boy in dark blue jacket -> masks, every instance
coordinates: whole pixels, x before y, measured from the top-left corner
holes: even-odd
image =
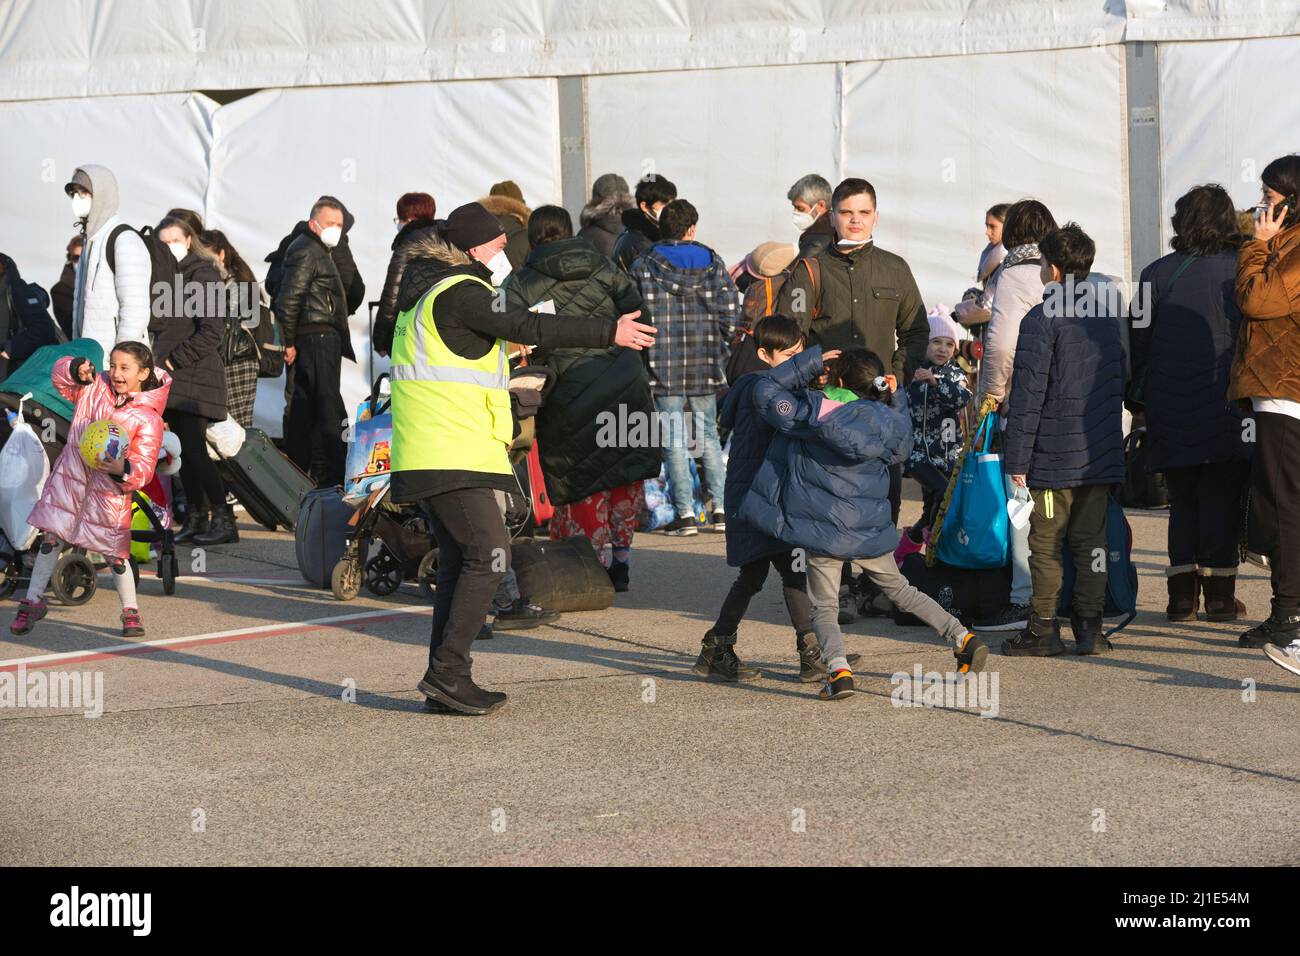
[[[820,647],[815,639],[805,575],[789,545],[757,529],[740,517],[739,508],[758,471],[776,431],[764,421],[755,402],[756,385],[803,352],[804,336],[796,320],[778,314],[766,317],[756,324],[753,335],[759,360],[771,368],[742,375],[728,393],[720,413],[721,425],[731,430],[731,448],[727,464],[725,490],[727,563],[740,570],[722,605],[716,623],[704,636],[700,655],[692,670],[710,679],[749,681],[761,676],[758,670],[743,665],[734,652],[738,626],[754,596],[761,590],[771,567],[781,575],[784,599],[795,633],[802,682],[813,682],[826,675]]]
[[[809,599],[813,609],[813,625],[828,673],[819,697],[837,699],[853,694],[853,681],[838,620],[838,593],[842,562],[858,559],[866,575],[903,612],[919,616],[951,643],[961,674],[981,670],[988,649],[954,617],[904,579],[892,557],[899,538],[889,498],[890,468],[906,458],[912,443],[912,428],[905,393],[893,391],[880,358],[866,349],[850,350],[838,360],[839,383],[859,398],[842,404],[806,386],[821,373],[821,350],[815,347],[767,374],[755,384],[755,398],[764,420],[778,432],[740,508],[740,517],[761,530],[801,550],[806,557]]]
[[[1026,656],[1052,656],[1065,652],[1056,618],[1063,576],[1062,551],[1068,545],[1076,568],[1071,620],[1078,654],[1101,654],[1110,644],[1101,634],[1106,588],[1106,524],[1110,486],[1123,481],[1125,474],[1122,421],[1125,362],[1119,324],[1098,301],[1085,281],[1095,256],[1095,245],[1077,224],[1068,223],[1040,241],[1044,301],[1030,310],[1021,323],[1015,355],[1004,450],[1004,470],[1015,486],[1030,489],[1034,502],[1029,531],[1030,567],[1033,585],[1032,614],[1025,631],[1002,644],[1003,654]]]

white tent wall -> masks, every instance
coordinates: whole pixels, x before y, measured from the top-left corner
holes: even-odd
[[[483,197],[494,182],[513,178],[531,206],[560,201],[559,141],[555,81],[551,78],[263,91],[219,108],[213,116],[212,172],[205,212],[207,225],[224,230],[261,279],[269,266],[262,260],[299,221],[307,218],[313,201],[323,193],[337,196],[357,219],[348,240],[366,287],[366,302],[379,299],[391,253],[396,198],[408,191],[431,192],[443,217],[458,205]],[[363,305],[352,318],[352,337],[358,363],[343,362],[343,393],[349,414],[368,392],[371,375],[368,335],[369,309]],[[261,380],[255,412],[256,423],[274,437],[282,434],[283,381]],[[387,369],[387,361],[375,355],[374,375]]]
[[[954,304],[973,283],[978,257],[986,241],[983,234],[984,213],[990,205],[1031,197],[1044,201],[1059,223],[1076,219],[1098,244],[1095,270],[1122,277],[1126,274],[1126,234],[1121,47],[1114,45],[1091,48],[847,64],[844,77],[844,175],[867,178],[877,190],[880,216],[875,235],[881,246],[906,258],[927,304]]]
[[[177,206],[202,210],[208,183],[208,154],[211,140],[210,117],[216,103],[200,94],[172,93],[158,95],[0,103],[0,249],[13,257],[25,279],[49,288],[60,278],[66,242],[78,232],[63,188],[78,165],[97,164],[110,168],[117,179],[122,220],[133,225],[155,225],[168,209]]]
[[[649,172],[663,175],[676,185],[680,196],[691,201],[700,213],[699,240],[714,248],[730,266],[763,241],[798,242],[785,192],[801,176],[816,171],[835,183],[839,175],[838,66],[818,65],[596,76],[587,80],[588,135],[591,177],[615,171],[632,183]],[[635,112],[635,122],[629,122],[629,109]]]
[[[1287,153],[1300,152],[1300,132],[1295,110],[1277,91],[1300,89],[1300,37],[1159,45],[1162,179],[1162,248],[1167,251],[1172,232],[1169,221],[1176,199],[1193,186],[1212,181],[1226,186],[1238,209],[1256,205],[1260,196],[1259,174],[1271,160]]]

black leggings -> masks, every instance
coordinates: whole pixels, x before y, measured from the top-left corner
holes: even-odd
[[[208,456],[205,435],[210,420],[194,414],[167,408],[163,416],[169,428],[179,438],[182,448],[180,476],[187,502],[187,509],[202,513],[223,507],[225,502],[226,490],[215,463]]]
[[[798,635],[813,631],[811,605],[806,592],[806,577],[804,572],[793,570],[793,552],[784,552],[742,565],[738,576],[725,598],[714,629],[717,635],[732,635],[747,612],[751,599],[762,590],[770,567],[776,568],[782,580],[783,593],[791,622]]]
[[[949,476],[930,462],[921,462],[911,467],[910,475],[921,485],[923,505],[922,516],[910,530],[910,534],[914,541],[919,541],[923,528],[932,527],[949,482]]]

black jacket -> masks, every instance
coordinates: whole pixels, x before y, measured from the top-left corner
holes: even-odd
[[[1133,381],[1143,381],[1151,468],[1156,471],[1250,457],[1250,445],[1243,442],[1242,414],[1227,397],[1241,316],[1235,290],[1237,255],[1229,251],[1192,261],[1170,286],[1170,281],[1188,257],[1179,251],[1158,259],[1143,270],[1138,288],[1150,290],[1156,305],[1149,324],[1132,326]]]
[[[1120,320],[1112,316],[1074,317],[1056,314],[1073,310],[1046,307],[1048,300],[1033,307],[1022,321],[1016,347],[1005,435],[1004,468],[1006,474],[1026,474],[1030,488],[1066,488],[1123,482],[1125,474],[1122,426],[1123,397],[1125,386],[1125,357],[1120,334]]]
[[[74,298],[75,270],[71,264],[65,264],[59,279],[50,290],[50,296],[55,319],[65,338],[71,339],[72,335],[73,302]]]
[[[662,238],[658,223],[649,219],[638,207],[623,211],[621,218],[624,229],[617,239],[613,252],[613,257],[617,265],[625,272],[629,271],[632,263]]]
[[[394,326],[396,321],[398,293],[409,252],[415,240],[436,235],[436,220],[421,219],[409,222],[398,232],[392,243],[392,252],[372,331],[372,343],[375,351],[385,355],[391,350]]]
[[[578,233],[578,237],[588,241],[603,255],[613,259],[617,241],[622,231],[622,223],[619,214],[611,214],[593,220],[582,227]]]
[[[172,296],[166,299],[171,315],[159,315],[159,309],[154,309],[149,325],[156,363],[172,375],[173,380],[166,409],[191,413],[213,421],[223,420],[227,414],[227,397],[224,367],[219,355],[226,321],[217,311],[225,306],[226,289],[217,270],[210,261],[192,251],[179,263],[180,277],[184,285],[184,295],[178,304]],[[200,303],[198,296],[190,295],[193,284],[199,284],[205,292]],[[210,310],[207,305],[220,302],[219,308]]]
[[[823,250],[828,249],[836,244],[837,236],[828,212],[821,216],[810,226],[800,234],[798,249],[798,257],[803,258],[811,257]]]
[[[470,360],[483,357],[498,339],[546,348],[567,347],[605,348],[612,344],[617,324],[610,319],[590,316],[542,316],[521,308],[500,309],[498,296],[476,282],[462,282],[447,289],[437,299],[434,316],[440,338],[455,353]],[[440,280],[460,272],[490,283],[490,270],[437,239],[422,239],[412,248],[399,289],[397,311],[401,313],[414,307],[422,295]],[[395,471],[392,476],[392,496],[395,503],[406,503],[464,488],[483,487],[512,491],[517,489],[514,476],[465,471],[435,470]]]
[[[661,464],[660,450],[650,442],[633,449],[601,439],[622,422],[635,423],[639,417],[648,425],[655,408],[642,356],[617,346],[601,348],[555,348],[536,351],[529,361],[552,368],[558,376],[537,419],[537,444],[548,493],[554,504],[561,505],[581,500],[597,492],[658,476]],[[614,318],[641,308],[641,299],[634,282],[583,238],[571,238],[534,247],[523,269],[512,274],[504,285],[507,306],[529,308],[543,301],[552,301],[556,313]]]
[[[0,350],[8,354],[8,361],[0,357],[0,379],[12,373],[37,349],[58,340],[57,330],[48,312],[48,296],[40,286],[23,280],[14,261],[6,255],[0,253]]]
[[[340,335],[343,355],[355,361],[349,330],[345,287],[329,250],[316,234],[308,230],[297,237],[285,251],[283,272],[275,300],[277,314],[281,322],[285,348],[294,347],[296,336],[333,331]]]

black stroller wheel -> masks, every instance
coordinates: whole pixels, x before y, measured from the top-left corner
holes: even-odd
[[[165,595],[174,595],[178,573],[178,564],[175,554],[171,552],[162,552],[158,558],[158,571],[163,583],[163,587]]]
[[[395,592],[401,585],[403,578],[403,568],[401,563],[385,546],[376,557],[370,559],[365,566],[365,585],[372,594],[381,597],[385,597]]]
[[[63,554],[56,564],[51,581],[51,586],[55,596],[63,605],[78,606],[90,601],[97,589],[96,570],[87,555],[70,551]]]
[[[129,557],[128,562],[133,578],[134,583],[137,588],[139,587],[140,573],[138,563],[134,557]]]
[[[437,551],[435,547],[426,553],[420,562],[417,574],[418,585],[421,592],[430,602],[435,599],[437,564]]]

